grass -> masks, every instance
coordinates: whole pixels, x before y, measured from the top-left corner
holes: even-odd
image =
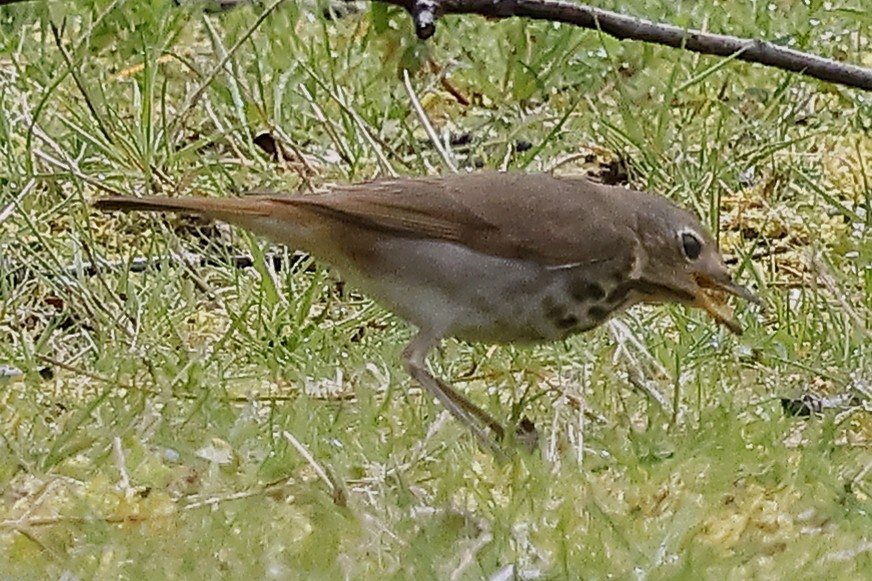
[[[323,20],[312,7],[285,2],[271,12],[251,6],[214,16],[161,1],[80,0],[70,3],[32,3],[0,8],[0,364],[18,368],[0,384],[0,574],[6,578],[510,578],[729,578],[863,578],[872,570],[869,530],[872,422],[862,406],[799,417],[784,415],[781,397],[855,395],[872,381],[872,104],[865,94],[762,67],[629,42],[546,23],[446,18],[429,44],[416,42],[406,15],[379,5],[336,21]],[[445,171],[402,87],[403,67],[437,132],[454,138],[451,154],[458,165],[580,172],[621,158],[634,186],[654,189],[698,211],[716,229],[740,279],[759,285],[768,309],[741,311],[746,333],[740,340],[684,308],[638,308],[621,318],[621,324],[550,346],[493,349],[448,340],[432,365],[499,418],[532,418],[543,434],[542,451],[500,465],[414,386],[397,363],[411,330],[321,269],[278,248],[284,269],[229,267],[229,256],[273,251],[261,239],[185,219],[97,214],[88,203],[109,192],[228,195],[251,189],[305,190],[386,173],[431,174]],[[820,54],[872,66],[872,37],[860,3],[630,2],[599,4],[657,20],[777,41]],[[254,144],[261,131],[270,131],[285,144],[289,159],[278,162]],[[207,265],[164,260],[179,251],[212,258]],[[663,408],[632,387],[635,381],[666,395]],[[132,273],[135,257],[153,257],[160,266]],[[93,274],[87,263],[120,261]],[[437,69],[469,105],[450,94]]]

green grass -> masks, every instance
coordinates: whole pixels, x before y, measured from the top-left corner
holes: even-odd
[[[755,65],[711,58],[542,23],[447,17],[427,45],[416,42],[406,15],[380,6],[337,21],[323,21],[314,9],[285,2],[260,22],[263,8],[247,7],[215,16],[175,7],[168,1],[79,0],[73,3],[35,2],[0,9],[0,289],[0,362],[23,372],[0,383],[0,576],[7,578],[396,578],[483,579],[513,566],[518,578],[863,578],[871,572],[872,423],[864,409],[832,410],[807,418],[785,417],[779,398],[853,393],[872,382],[872,106],[869,95]],[[405,67],[436,131],[471,139],[451,149],[457,165],[579,172],[618,157],[626,161],[633,185],[656,190],[701,213],[735,261],[739,279],[759,285],[767,311],[741,310],[746,334],[737,340],[696,312],[666,307],[633,309],[615,331],[604,328],[553,346],[494,349],[447,340],[433,368],[501,419],[533,418],[543,437],[541,452],[498,464],[405,376],[397,360],[412,330],[310,262],[279,270],[222,266],[221,257],[268,252],[269,245],[246,234],[182,219],[93,213],[89,202],[109,192],[228,195],[251,189],[302,190],[394,172],[417,175],[446,171],[411,106],[400,72]],[[860,2],[835,3],[669,2],[633,0],[598,4],[656,20],[782,42],[820,54],[872,66],[872,36]],[[164,257],[183,250],[218,259],[215,265],[169,263],[137,274],[126,267],[136,257]],[[255,146],[254,136],[267,129],[284,140],[291,160],[278,163]],[[429,58],[471,104],[463,106],[443,88]],[[641,381],[667,398],[664,409],[633,388]],[[90,275],[84,264],[117,259],[122,265]]]

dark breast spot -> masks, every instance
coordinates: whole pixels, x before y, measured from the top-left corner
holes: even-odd
[[[575,316],[570,314],[555,321],[555,324],[558,329],[564,330],[568,330],[573,328],[577,326],[579,322],[578,318]]]
[[[578,279],[570,282],[569,287],[569,293],[574,300],[580,302],[601,301],[605,296],[605,292],[602,286],[595,282],[584,279]]]
[[[592,320],[596,321],[601,322],[607,318],[610,312],[610,310],[602,306],[594,305],[589,307],[587,311],[588,315]]]
[[[550,296],[546,296],[542,302],[542,307],[546,317],[551,320],[558,320],[564,318],[566,313],[566,309]]]
[[[575,328],[579,323],[578,317],[570,312],[568,306],[551,296],[546,296],[542,301],[542,307],[545,317],[558,329],[565,331]]]

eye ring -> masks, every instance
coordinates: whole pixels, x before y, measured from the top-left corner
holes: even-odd
[[[698,259],[702,252],[702,243],[696,235],[690,232],[682,232],[680,236],[684,254],[688,259],[693,260]]]

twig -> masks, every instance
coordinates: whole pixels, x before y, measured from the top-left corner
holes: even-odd
[[[213,507],[224,502],[239,500],[259,496],[264,496],[284,489],[289,486],[290,481],[283,480],[279,483],[270,485],[264,487],[260,487],[250,490],[231,493],[224,495],[210,497],[203,500],[196,500],[184,505],[181,510],[192,510],[206,506]]]
[[[466,571],[474,562],[482,550],[493,541],[493,534],[488,530],[484,530],[466,550],[464,550],[459,563],[449,577],[450,581],[456,581],[463,578]]]
[[[445,425],[451,417],[449,412],[443,410],[430,425],[424,437],[417,440],[408,451],[406,455],[409,459],[400,464],[396,464],[390,468],[386,469],[382,477],[382,481],[395,474],[403,473],[423,460],[427,457],[432,455],[432,452],[428,454],[428,446],[435,435],[443,429]]]
[[[369,129],[368,125],[355,110],[349,105],[347,101],[339,92],[341,89],[336,87],[337,91],[332,90],[313,70],[304,64],[298,65],[307,72],[311,77],[352,119],[362,135],[369,145],[376,157],[383,172],[392,177],[397,177],[397,174],[382,150],[387,144],[378,142]],[[305,86],[301,84],[299,88],[300,92],[314,105],[314,98]]]
[[[616,360],[623,354],[632,360],[639,369],[641,375],[641,368],[638,361],[631,355],[627,346],[631,345],[648,360],[650,366],[660,375],[664,377],[671,377],[670,373],[657,358],[654,357],[639,337],[632,332],[626,323],[618,319],[611,319],[608,323],[608,327],[617,341],[620,348],[615,354],[613,359]]]
[[[219,61],[203,79],[188,101],[188,103],[176,117],[175,126],[179,127],[183,126],[187,117],[196,105],[202,95],[219,73],[225,70],[225,66],[236,52],[250,37],[259,27],[261,24],[284,0],[276,0],[266,8],[265,8],[255,21],[237,40],[235,44],[230,47]]]
[[[670,406],[669,401],[658,391],[654,387],[649,385],[645,379],[640,375],[632,370],[629,370],[627,376],[628,382],[635,388],[647,396],[651,400],[658,404],[664,413],[668,413],[672,410],[674,406]]]
[[[825,81],[872,91],[872,69],[845,63],[777,45],[768,41],[706,32],[648,20],[563,0],[371,0],[402,7],[412,16],[418,38],[427,39],[434,34],[438,18],[446,14],[475,14],[494,20],[517,17],[558,22],[600,31],[620,40],[638,40],[715,56],[728,57],[798,73]],[[280,0],[263,11],[258,21],[240,41],[244,40],[277,5]],[[195,95],[199,95],[224,65],[220,62]],[[1,6],[26,0],[0,0]]]
[[[36,183],[35,179],[30,179],[17,195],[16,198],[0,210],[0,225],[8,219],[13,214],[15,210],[21,203],[26,196],[33,190]]]
[[[113,195],[125,195],[127,192],[108,186],[105,180],[101,180],[85,174],[77,167],[73,165],[67,165],[62,161],[54,158],[43,151],[35,148],[32,152],[33,156],[41,159],[47,163],[65,171],[70,175],[100,190]]]
[[[123,390],[142,392],[147,395],[156,396],[160,395],[159,391],[144,387],[140,387],[120,382],[76,367],[41,354],[35,354],[34,357],[51,365],[78,375],[89,378],[97,382],[107,384]],[[288,395],[259,395],[231,396],[219,397],[220,401],[232,403],[268,402],[270,403],[299,400],[299,395],[295,393]],[[173,398],[187,400],[200,400],[202,396],[194,394],[178,394],[174,393]],[[333,402],[336,398],[315,398]]]
[[[85,261],[65,266],[61,272],[40,273],[43,278],[50,279],[60,276],[77,276],[92,277],[106,271],[125,270],[132,273],[142,273],[167,267],[186,266],[226,266],[238,269],[251,268],[255,266],[255,260],[251,255],[243,254],[226,257],[216,257],[190,253],[172,253],[168,255],[153,257],[138,256],[131,259],[109,261],[100,259],[93,262]],[[264,259],[273,270],[278,271],[288,268],[295,268],[304,263],[309,256],[300,252],[294,252],[286,261],[283,253],[273,252],[264,254]],[[27,265],[13,263],[4,265],[5,269],[4,274],[13,286],[27,280],[32,271]]]
[[[850,487],[855,487],[862,480],[872,471],[872,462],[868,462],[849,483]]]
[[[822,397],[811,394],[806,394],[797,398],[781,397],[780,400],[782,408],[787,416],[809,416],[813,414],[820,414],[827,410],[836,409],[846,409],[851,413],[861,406],[862,402],[858,397],[849,393],[844,393],[829,397]]]
[[[817,280],[829,291],[831,295],[851,321],[859,332],[864,334],[868,338],[872,339],[872,330],[867,325],[868,311],[861,315],[845,297],[845,292],[839,288],[838,284],[825,263],[816,256],[811,256],[811,263],[812,268],[817,277]]]
[[[500,568],[489,577],[487,581],[511,581],[519,578],[516,574],[516,569],[514,564],[510,564],[504,566]]]
[[[443,67],[430,58],[428,62],[431,73],[437,75],[441,86],[446,91],[462,106],[469,106],[471,103],[450,81],[448,77],[448,67]]]
[[[131,523],[149,520],[147,517],[137,515],[102,517],[83,517],[56,515],[55,516],[37,517],[32,517],[24,519],[7,519],[0,521],[0,529],[13,529],[21,532],[21,527],[26,527],[49,526],[59,524],[71,524],[76,525],[100,522],[108,524],[119,524],[127,522]]]
[[[81,79],[70,55],[64,46],[60,30],[54,22],[50,22],[50,27],[56,46],[64,59],[75,84],[80,92],[87,107],[98,128],[108,143],[115,145],[115,141],[107,128],[103,119],[93,102],[88,91]]]
[[[582,412],[590,419],[600,425],[607,425],[611,422],[605,416],[592,409],[592,408],[581,393],[572,390],[560,384],[553,387],[549,387],[549,391],[555,391],[559,393],[559,398],[565,398],[567,405],[577,411]]]
[[[36,353],[34,357],[44,362],[56,367],[93,380],[102,383],[114,386],[120,389],[131,391],[137,391],[152,395],[159,395],[158,391],[126,384],[76,367],[41,354]]]
[[[120,436],[113,437],[113,454],[115,459],[116,467],[119,473],[119,480],[118,487],[124,494],[127,499],[132,498],[136,492],[130,483],[130,479],[126,464],[126,460]]]
[[[333,495],[334,503],[340,506],[347,506],[347,494],[341,482],[327,469],[317,462],[305,446],[296,439],[289,431],[285,430],[283,434],[285,438],[312,467],[316,473],[326,484]]]
[[[865,541],[851,549],[831,552],[823,556],[822,562],[828,563],[852,561],[856,561],[861,554],[865,553],[872,552],[872,541]]]
[[[777,45],[767,41],[705,32],[673,25],[656,23],[649,20],[562,0],[373,0],[402,7],[412,16],[418,38],[427,39],[435,33],[436,21],[444,14],[476,14],[493,20],[520,17],[564,23],[599,31],[621,40],[628,39],[663,45],[721,57],[731,57],[748,62],[761,64],[801,74],[822,80],[872,91],[872,69],[844,63]]]
[[[555,403],[554,419],[552,423],[552,430],[546,456],[557,468],[559,461],[557,453],[558,419],[559,411],[558,404],[562,403],[577,413],[574,424],[568,424],[567,435],[570,442],[575,444],[577,467],[582,468],[584,452],[584,431],[588,417],[600,425],[609,425],[609,419],[593,410],[582,394],[563,385],[562,381],[552,388],[560,394]],[[577,431],[577,438],[573,438],[571,433],[574,426]]]
[[[755,251],[747,258],[752,261],[757,261],[761,259],[779,255],[787,253],[794,249],[784,244],[779,246],[772,246]],[[725,255],[724,260],[727,265],[737,265],[743,258],[737,255]]]
[[[411,83],[410,77],[407,69],[403,69],[403,74],[404,86],[409,97],[413,108],[430,140],[432,144],[439,154],[447,168],[453,173],[459,173],[456,165],[452,159],[450,154],[443,145],[431,123],[418,98]]]

